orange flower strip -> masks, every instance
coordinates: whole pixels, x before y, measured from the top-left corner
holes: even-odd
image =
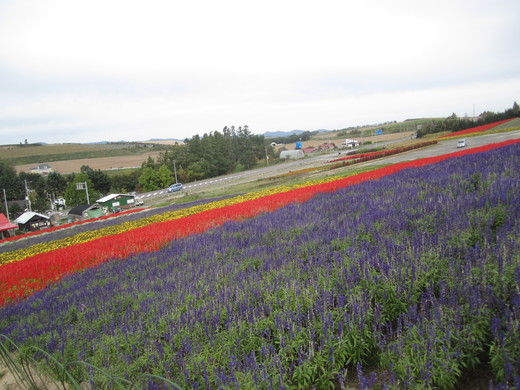
[[[174,239],[202,232],[213,227],[218,226],[227,221],[251,218],[261,213],[272,211],[294,202],[304,202],[320,192],[335,191],[340,188],[370,180],[374,180],[407,168],[424,166],[459,156],[487,151],[499,147],[520,142],[520,139],[454,152],[450,154],[401,163],[337,180],[327,181],[289,190],[285,187],[267,191],[272,193],[261,192],[244,196],[233,198],[233,204],[230,200],[220,201],[205,209],[198,209],[173,218],[167,215],[162,222],[150,222],[143,226],[124,230],[116,234],[100,236],[87,241],[31,256],[18,261],[7,263],[0,266],[0,304],[18,299],[42,288],[64,276],[86,268],[94,266],[110,258],[123,258],[134,253],[157,250]]]

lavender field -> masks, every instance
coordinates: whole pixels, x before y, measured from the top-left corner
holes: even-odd
[[[458,157],[425,167],[406,169],[378,180],[362,183],[241,222],[230,222],[201,234],[174,241],[160,251],[109,262],[68,277],[21,302],[0,308],[0,331],[21,346],[37,345],[63,362],[81,360],[129,380],[145,373],[165,377],[183,389],[448,389],[467,388],[520,389],[520,148],[518,144],[476,154]],[[70,366],[74,375],[98,389],[104,380],[100,373],[80,364]],[[162,388],[162,383],[149,380],[143,387]]]

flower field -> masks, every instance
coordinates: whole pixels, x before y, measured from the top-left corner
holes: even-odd
[[[0,243],[3,243],[11,241],[16,241],[20,239],[24,239],[28,237],[35,236],[40,234],[44,234],[58,230],[68,228],[86,223],[90,223],[94,221],[98,221],[107,219],[112,218],[115,216],[119,216],[132,213],[137,212],[144,210],[144,208],[136,208],[116,213],[118,214],[112,214],[99,217],[87,220],[73,222],[57,226],[55,226],[38,231],[27,232],[22,235],[14,236],[2,239]]]
[[[69,236],[42,236],[46,241],[0,253],[0,283],[3,305],[0,309],[0,331],[22,346],[37,345],[63,362],[81,360],[125,378],[135,378],[142,374],[159,375],[186,389],[228,389],[459,388],[469,376],[486,373],[490,389],[520,388],[520,146],[517,140],[426,159],[406,162],[338,180],[318,182],[233,197],[104,226],[102,220],[96,229]],[[100,386],[103,382],[102,375],[84,365],[71,366],[78,379]],[[155,388],[152,380],[144,387]]]
[[[506,119],[504,120],[495,122],[467,129],[458,131],[439,137],[439,139],[454,138],[475,133],[480,133],[489,130],[502,124],[510,121],[513,119]]]
[[[355,162],[360,162],[369,161],[375,159],[389,156],[397,154],[435,144],[437,144],[438,140],[433,140],[431,141],[427,141],[411,145],[393,149],[359,154],[350,155],[346,157],[335,159],[328,162],[331,163],[343,161],[356,160]]]
[[[402,163],[338,180],[331,179],[319,182],[274,188],[202,204],[187,208],[180,208],[147,217],[105,226],[56,239],[51,236],[46,236],[47,240],[22,247],[17,250],[0,253],[0,303],[9,302],[28,295],[67,275],[89,267],[95,266],[108,259],[125,257],[134,253],[156,250],[173,239],[197,233],[231,220],[248,218],[263,212],[272,211],[289,203],[306,201],[319,192],[335,191],[339,188],[369,180],[373,180],[406,168],[435,163],[444,159],[485,150],[496,147],[498,145],[487,145],[482,147],[441,156]]]

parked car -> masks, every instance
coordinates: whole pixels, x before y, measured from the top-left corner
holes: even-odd
[[[175,183],[168,187],[167,191],[170,193],[182,190],[183,189],[183,185],[180,183]]]
[[[457,148],[462,148],[467,146],[466,140],[464,139],[462,139],[457,141]]]

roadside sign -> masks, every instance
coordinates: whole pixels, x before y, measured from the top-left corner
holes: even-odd
[[[376,129],[376,135],[382,135],[383,133],[382,129],[378,129],[377,131]]]

